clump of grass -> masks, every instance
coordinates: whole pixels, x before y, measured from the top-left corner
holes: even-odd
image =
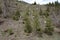
[[[32,32],[32,28],[30,24],[26,23],[25,26],[25,30],[23,30],[27,33],[31,33]]]
[[[15,15],[19,17],[20,17],[20,12],[17,10]]]
[[[44,14],[45,17],[48,17],[49,15],[48,11],[47,13],[46,11]]]
[[[51,27],[46,27],[45,29],[45,33],[49,35],[52,35],[53,33],[53,29],[55,28]]]
[[[46,18],[46,27],[51,27],[51,20],[48,18]]]
[[[51,24],[51,20],[49,19],[46,20],[46,25],[45,32],[46,34],[51,35],[53,34],[54,29]]]
[[[34,24],[35,30],[38,35],[38,36],[42,37],[42,33],[43,33],[41,28],[40,27],[39,19],[37,15],[35,15],[34,18]]]
[[[47,18],[49,15],[49,10],[50,12],[49,7],[47,7],[46,12],[45,10],[44,16]]]
[[[17,10],[14,16],[13,15],[13,20],[14,20],[18,21],[20,16],[20,12],[18,11]]]
[[[18,21],[19,20],[18,16],[15,16],[14,14],[13,19],[14,20]]]
[[[49,15],[49,9],[48,7],[44,13],[40,8],[40,10],[39,15],[42,16],[48,17]]]
[[[7,29],[6,32],[10,35],[14,34],[12,30],[13,29]]]
[[[1,32],[2,36],[5,36],[6,34],[6,32],[2,31]]]
[[[8,29],[6,30],[1,32],[3,36],[6,35],[7,32],[9,35],[13,35],[14,34],[12,30],[13,29]]]
[[[25,27],[24,32],[29,33],[33,32],[32,31],[32,29],[30,21],[28,17],[29,17],[29,13],[27,12],[25,15],[24,22],[25,20]]]

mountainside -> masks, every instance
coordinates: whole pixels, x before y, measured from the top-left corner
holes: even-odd
[[[21,1],[13,0],[0,0],[0,40],[60,40],[60,6],[51,6],[45,5],[33,4],[29,4],[25,2]]]

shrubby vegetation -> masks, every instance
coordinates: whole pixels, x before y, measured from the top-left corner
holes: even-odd
[[[52,28],[51,20],[48,18],[46,18],[46,27],[45,25],[46,29],[45,27],[45,33],[49,35],[52,35],[54,30],[53,26]]]
[[[18,12],[17,10],[14,16],[13,14],[13,20],[17,20],[15,21],[19,20],[20,14],[19,10]]]
[[[28,17],[29,17],[29,13],[27,12],[25,15],[24,19],[25,25],[25,29],[23,30],[27,33],[31,33],[32,31],[32,29],[30,21]]]
[[[45,29],[45,33],[49,35],[52,35],[53,33],[53,29],[55,28],[51,27],[46,27]]]
[[[40,13],[39,11],[40,16],[45,16],[47,18],[49,15],[49,9],[48,6],[45,12],[43,12],[40,8]]]
[[[6,32],[10,35],[14,34],[12,29],[8,29],[4,32]]]
[[[39,12],[40,16],[45,16],[46,20],[45,19],[46,23],[44,24],[46,24],[44,32],[45,33],[49,35],[52,35],[54,30],[54,28],[52,26],[51,21],[49,17],[49,13],[50,11],[48,6],[47,8],[44,13],[43,13],[41,9],[40,10],[40,14]],[[35,17],[35,19],[36,19],[36,18]],[[40,29],[39,28],[39,30],[40,30]]]
[[[48,17],[49,15],[49,13],[47,12],[43,14],[45,15],[43,16]]]
[[[12,29],[8,29],[4,31],[1,31],[1,33],[3,36],[7,34],[8,32],[8,35],[13,35],[14,33]]]
[[[40,27],[39,17],[36,15],[34,17],[34,24],[35,30],[38,35],[38,36],[42,37],[42,33],[43,33],[42,29]]]
[[[31,33],[32,32],[32,28],[29,21],[27,20],[26,19],[25,27],[24,31],[27,33]]]
[[[45,10],[44,16],[47,18],[49,15],[49,10],[50,12],[49,7],[47,7],[46,12]]]

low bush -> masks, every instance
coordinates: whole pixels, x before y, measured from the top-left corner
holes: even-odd
[[[51,21],[48,17],[46,20],[46,27],[44,32],[49,35],[52,35],[54,30],[54,29],[51,24]]]
[[[27,21],[26,19],[25,24],[25,30],[23,30],[27,33],[31,33],[32,32],[32,28],[28,19]]]
[[[18,20],[20,19],[16,16],[13,16],[13,20],[19,21]]]
[[[13,14],[13,20],[14,20],[18,21],[20,16],[20,12],[18,11],[17,10],[14,16]]]
[[[32,31],[32,29],[30,21],[28,17],[29,17],[29,13],[27,12],[25,15],[24,19],[25,27],[24,32],[29,33],[33,32]]]
[[[49,35],[52,35],[54,30],[54,28],[52,27],[46,27],[44,32]]]
[[[47,18],[49,15],[49,8],[47,8],[45,12],[44,12],[40,9],[39,15],[41,16],[45,16]]]
[[[49,14],[48,12],[45,12],[44,15],[46,18],[50,15]]]
[[[34,22],[35,32],[39,35],[37,36],[42,37],[42,33],[43,33],[41,28],[40,27],[39,17],[36,15],[34,17]]]
[[[27,33],[31,33],[32,31],[32,27],[28,24],[26,24],[24,32],[25,31]]]

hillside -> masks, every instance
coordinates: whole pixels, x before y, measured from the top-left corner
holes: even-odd
[[[43,5],[35,4],[37,5],[33,4],[29,4],[25,2],[21,1],[13,0],[0,0],[0,40],[60,40],[60,6],[51,6]]]

